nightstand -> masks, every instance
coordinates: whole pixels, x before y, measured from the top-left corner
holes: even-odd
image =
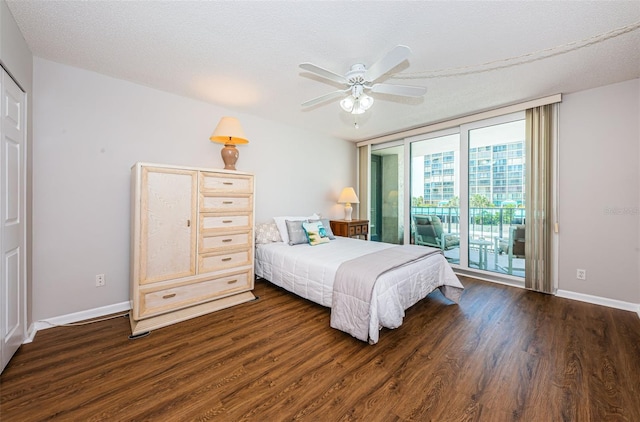
[[[331,229],[336,236],[349,237],[358,237],[363,236],[366,241],[368,238],[368,230],[369,220],[330,220]]]

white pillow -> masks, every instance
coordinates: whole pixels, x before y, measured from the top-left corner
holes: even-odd
[[[291,216],[273,217],[283,242],[287,244],[289,243],[289,239],[288,232],[286,224],[286,220],[293,221],[305,221],[311,219],[319,219],[320,217],[315,213],[311,216],[306,217],[296,216]]]
[[[255,234],[256,244],[264,244],[276,242],[281,242],[282,240],[276,225],[276,224],[272,222],[268,223],[257,224],[255,228]]]

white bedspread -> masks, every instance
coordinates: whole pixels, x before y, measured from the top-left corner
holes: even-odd
[[[255,265],[256,275],[300,296],[327,307],[332,306],[333,285],[337,268],[344,262],[377,251],[396,246],[389,244],[338,237],[329,243],[315,246],[306,244],[291,246],[282,242],[276,243],[257,245]],[[379,327],[396,328],[400,326],[405,315],[404,311],[438,287],[448,286],[461,291],[463,287],[443,255],[435,254],[424,259],[398,268],[381,275],[375,285],[370,310],[369,343],[377,343]]]

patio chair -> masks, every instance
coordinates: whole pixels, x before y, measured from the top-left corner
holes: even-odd
[[[460,241],[459,235],[455,233],[445,233],[441,221],[439,217],[435,215],[413,215],[413,221],[415,228],[415,244],[439,248],[443,251],[459,247]]]
[[[519,271],[525,271],[525,267],[519,268],[515,268],[513,265],[513,258],[525,258],[525,225],[512,225],[509,229],[509,238],[495,238],[495,269],[499,268],[512,276],[514,270]],[[508,254],[508,264],[506,268],[498,265],[498,256],[501,254]]]

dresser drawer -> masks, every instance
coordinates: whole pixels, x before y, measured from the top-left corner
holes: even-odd
[[[245,248],[251,248],[251,231],[236,231],[234,232],[227,232],[223,233],[215,232],[207,232],[201,233],[199,244],[199,249],[200,253],[206,253],[223,250]]]
[[[251,269],[244,271],[221,276],[215,278],[158,290],[150,292],[140,291],[139,295],[140,307],[140,318],[144,318],[219,298],[235,293],[253,288],[253,275]]]
[[[198,256],[198,270],[200,274],[221,270],[228,268],[237,267],[251,264],[252,255],[249,249],[245,249],[243,250],[233,250],[225,252],[212,253],[208,254],[202,254]]]
[[[252,199],[252,195],[223,195],[207,193],[200,195],[200,203],[199,208],[200,212],[224,212],[251,211],[253,208]]]
[[[214,173],[200,172],[200,192],[223,192],[246,193],[251,193],[253,190],[253,180],[252,176]]]
[[[202,213],[200,215],[200,230],[221,229],[240,229],[244,228],[249,229],[252,224],[252,219],[250,213],[244,213],[229,215],[210,214]]]

